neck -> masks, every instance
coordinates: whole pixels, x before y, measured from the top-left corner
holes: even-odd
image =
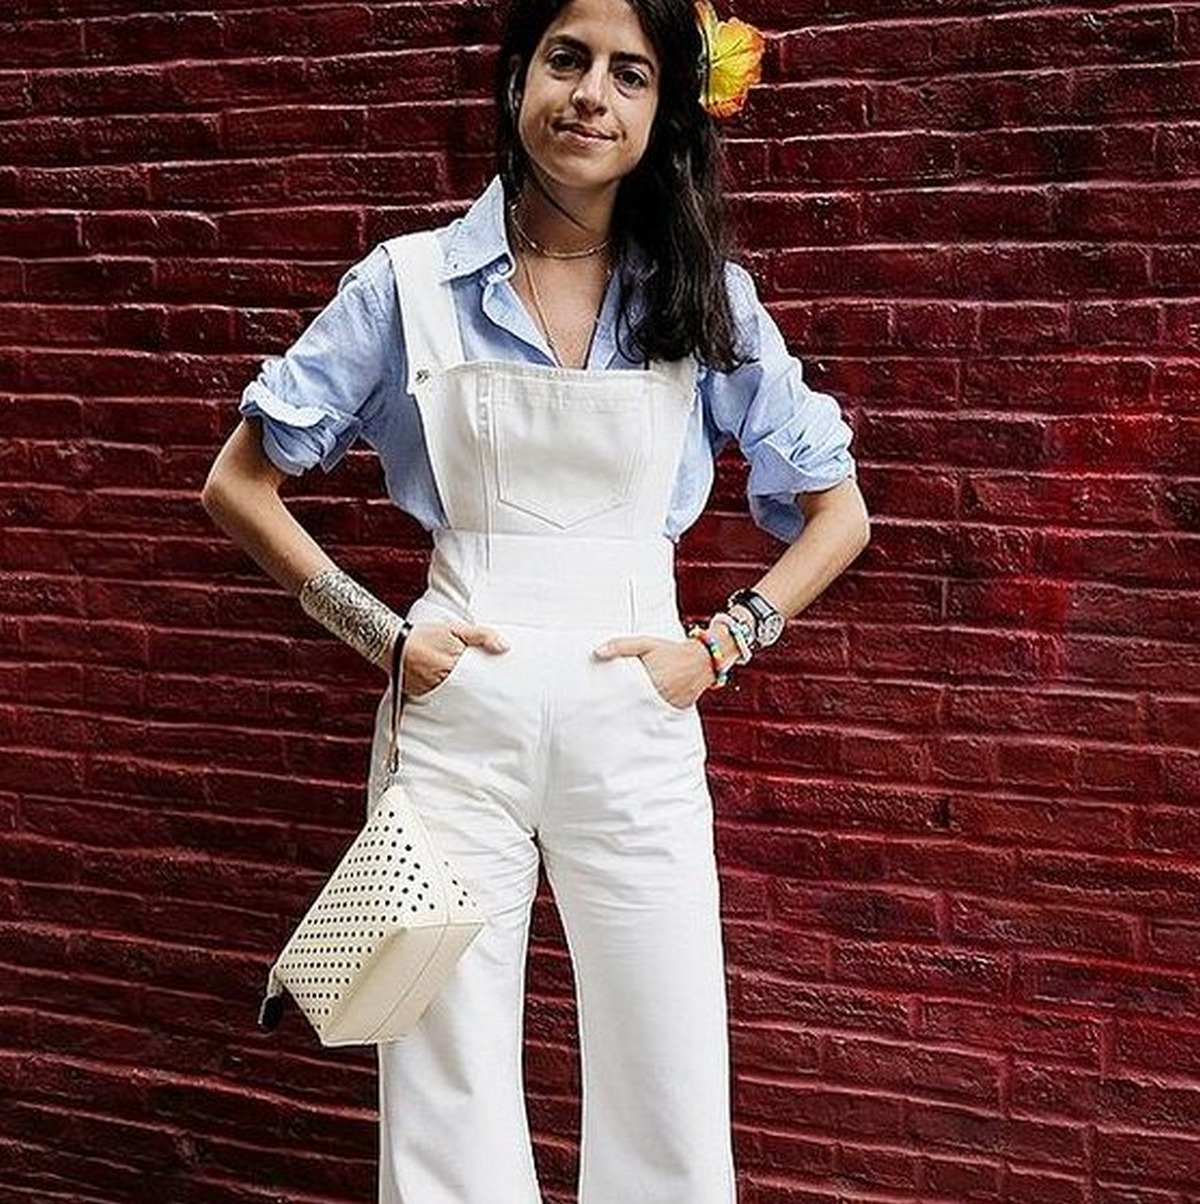
[[[531,179],[524,184],[517,200],[516,209],[522,229],[540,245],[554,252],[565,253],[583,251],[610,238],[616,187],[600,193],[568,190]]]

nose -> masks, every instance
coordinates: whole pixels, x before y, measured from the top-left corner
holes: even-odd
[[[600,62],[593,62],[588,70],[580,77],[571,97],[572,102],[578,111],[601,112],[606,108],[606,70]]]

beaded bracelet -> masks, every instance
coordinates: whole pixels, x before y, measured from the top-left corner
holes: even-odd
[[[728,682],[730,670],[737,661],[723,661],[719,641],[709,628],[702,628],[698,625],[693,625],[688,631],[688,636],[701,642],[707,650],[709,656],[714,679],[714,687],[719,688],[724,687]]]

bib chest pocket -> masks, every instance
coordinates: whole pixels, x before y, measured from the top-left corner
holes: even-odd
[[[642,390],[617,390],[625,395],[605,396],[602,389],[584,390],[575,382],[567,389],[553,387],[533,388],[526,386],[510,396],[494,397],[494,438],[498,501],[560,529],[572,528],[628,503],[645,458],[651,435],[649,408]]]

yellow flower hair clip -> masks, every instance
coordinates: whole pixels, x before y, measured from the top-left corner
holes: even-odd
[[[697,0],[696,10],[705,50],[705,82],[701,103],[712,117],[722,119],[735,115],[742,109],[751,86],[759,82],[765,38],[758,29],[738,19],[720,21],[710,0]]]

